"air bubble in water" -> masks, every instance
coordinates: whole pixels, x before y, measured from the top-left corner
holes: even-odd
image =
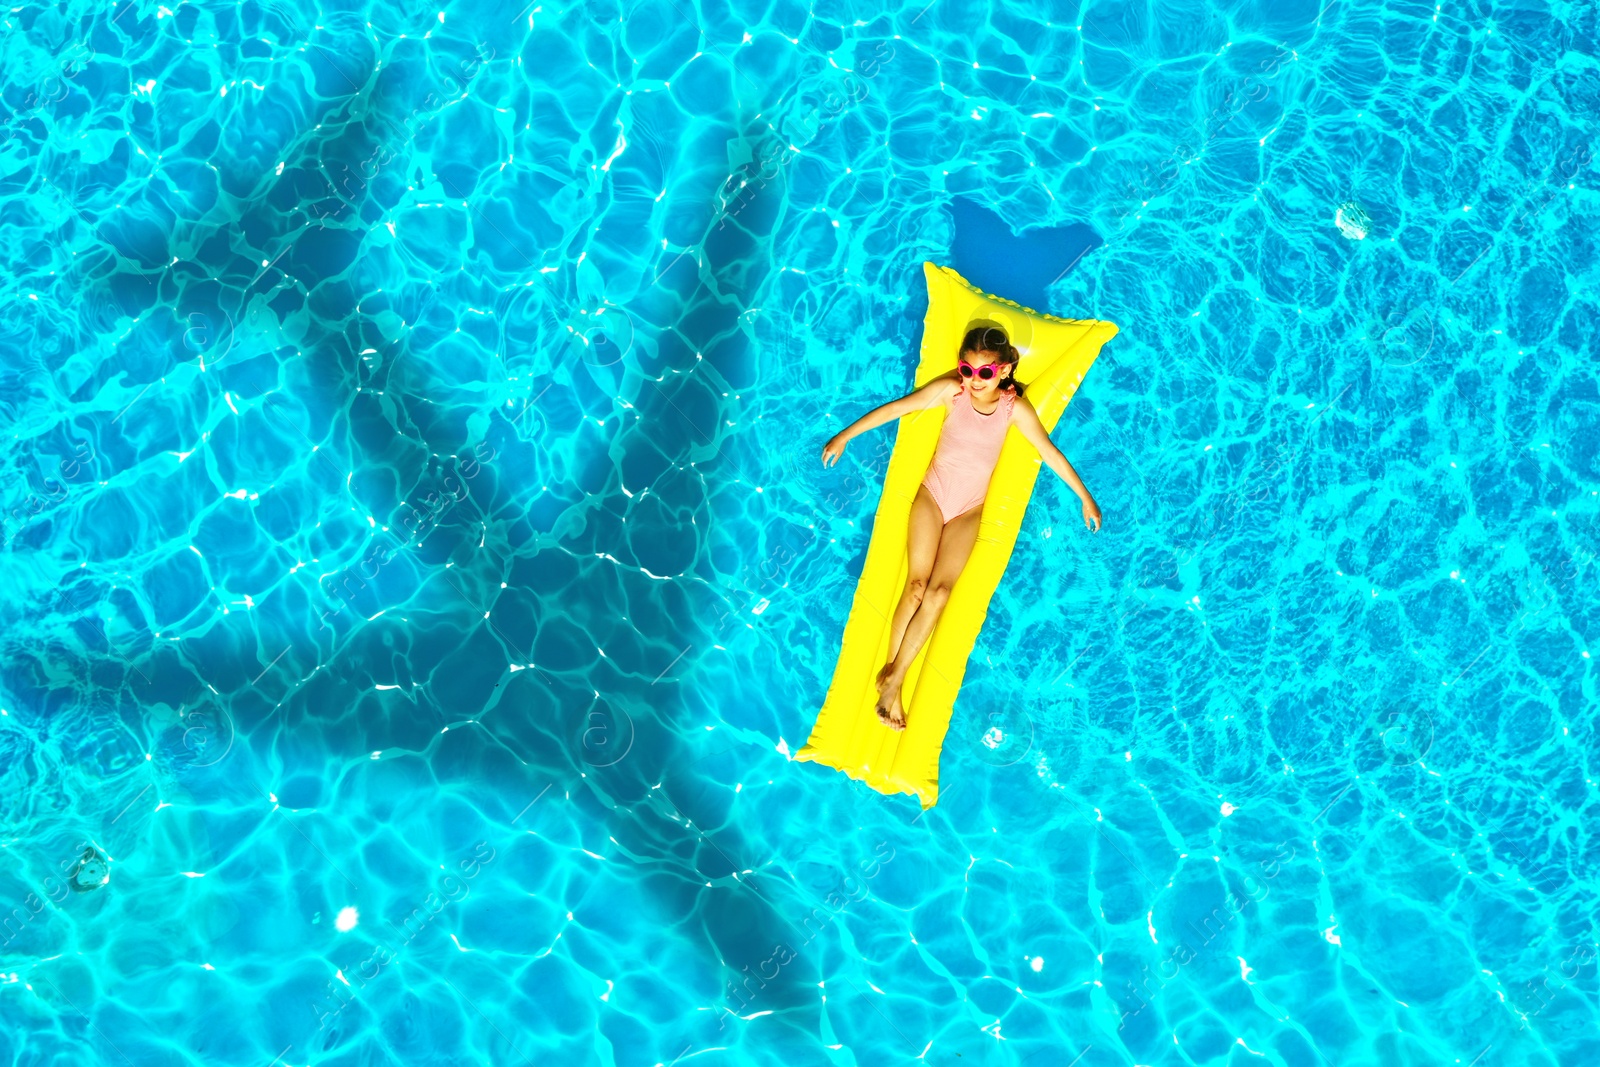
[[[1371,220],[1362,208],[1353,201],[1342,204],[1336,211],[1335,222],[1344,237],[1356,240],[1364,239],[1370,231]]]

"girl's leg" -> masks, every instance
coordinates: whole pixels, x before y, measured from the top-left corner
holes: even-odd
[[[903,729],[906,722],[900,690],[912,662],[932,632],[949,598],[951,590],[969,558],[978,534],[983,508],[979,505],[948,522],[944,527],[934,564],[922,602],[912,618],[879,700],[880,714],[892,728]]]
[[[922,601],[929,576],[932,570],[944,527],[943,516],[927,487],[921,486],[912,504],[908,532],[909,567],[905,588],[892,620],[888,659],[875,680],[880,693],[901,646],[908,624]]]

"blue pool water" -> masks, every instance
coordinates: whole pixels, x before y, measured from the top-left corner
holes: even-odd
[[[377,4],[115,2],[12,7],[5,16],[0,161],[0,509],[0,1053],[7,1064],[481,1064],[1580,1065],[1600,1059],[1595,679],[1600,501],[1596,136],[1600,15],[1593,3],[904,4]],[[1054,435],[1105,511],[1103,532],[1085,533],[1071,492],[1045,472],[956,703],[934,810],[792,760],[826,692],[886,468],[892,427],[855,440],[837,469],[817,462],[831,433],[909,387],[924,303],[919,263],[953,255],[958,199],[1078,243],[1047,291],[1049,310],[1120,325]]]

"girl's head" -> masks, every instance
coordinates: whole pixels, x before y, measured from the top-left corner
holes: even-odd
[[[961,344],[958,356],[958,365],[964,384],[979,398],[996,396],[1001,390],[1013,391],[1017,396],[1023,395],[1023,386],[1014,380],[1013,375],[1021,354],[1010,343],[1005,331],[998,326],[979,326],[968,331]]]

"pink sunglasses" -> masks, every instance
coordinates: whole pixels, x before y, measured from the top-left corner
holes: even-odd
[[[965,378],[969,379],[975,376],[982,380],[991,380],[997,376],[1001,368],[1010,364],[997,362],[976,366],[962,357],[959,361],[960,374]]]

